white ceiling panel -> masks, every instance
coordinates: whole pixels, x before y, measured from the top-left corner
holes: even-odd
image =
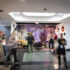
[[[0,21],[14,21],[13,18],[12,18],[7,14],[10,12],[45,12],[58,13],[70,13],[70,0],[0,0],[0,9],[4,10],[4,12],[0,12],[1,16],[0,17],[1,18]],[[45,8],[48,10],[44,11],[44,9]]]

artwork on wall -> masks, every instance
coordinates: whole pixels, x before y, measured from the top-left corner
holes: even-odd
[[[65,29],[63,25],[61,28],[62,33],[63,31],[64,33],[64,29]]]
[[[55,25],[51,25],[43,24],[44,25],[38,24],[40,25],[32,24],[19,24],[18,27],[18,31],[22,33],[22,37],[24,38],[22,38],[24,41],[26,37],[28,32],[32,32],[33,35],[35,39],[35,42],[39,42],[44,39],[47,41],[48,41],[50,37],[50,33],[53,33],[54,35],[55,31]]]

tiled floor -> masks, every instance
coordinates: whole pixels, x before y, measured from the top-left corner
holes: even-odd
[[[24,54],[22,62],[23,62],[22,67],[21,65],[21,70],[23,69],[24,70],[52,70],[57,69],[57,65],[58,67],[57,62],[56,56],[55,58],[50,52],[46,51],[47,52],[40,52],[42,51],[39,52],[27,53],[28,52],[24,53]]]
[[[29,53],[25,52],[23,58],[23,62],[53,62],[54,60],[57,61],[56,57],[55,57],[48,51],[44,52],[33,52]]]
[[[19,60],[19,64],[21,65],[20,70],[58,70],[58,61],[56,55],[55,57],[52,53],[51,54],[49,50],[45,49],[41,50],[38,50],[40,51],[36,50],[34,52],[28,53],[27,51],[25,52],[23,51],[19,51],[19,55],[18,53],[19,56],[18,58]],[[70,70],[70,52],[67,52],[67,58],[68,70]],[[1,66],[4,67],[0,70],[9,70],[9,67]],[[63,62],[60,70],[65,70],[64,67],[64,65]]]
[[[57,57],[53,56],[48,50],[46,51],[41,51],[35,52],[31,53],[33,52],[29,53],[25,52],[23,57],[22,62],[21,70],[58,70],[58,62]],[[61,70],[64,70],[64,67],[62,63]],[[67,53],[67,55],[68,55],[68,54]]]

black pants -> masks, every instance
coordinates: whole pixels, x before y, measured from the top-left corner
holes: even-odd
[[[17,55],[16,48],[14,48],[10,51],[12,52],[8,55],[7,60],[10,61],[10,55],[12,54],[14,57],[14,62],[17,62]]]
[[[66,56],[64,54],[63,57],[65,67],[67,67],[67,65]],[[58,63],[60,67],[61,64],[61,55],[58,55]]]
[[[49,43],[49,49],[52,49],[50,48],[54,49],[54,44],[53,43]]]
[[[6,53],[5,46],[3,46],[4,55],[6,56]]]

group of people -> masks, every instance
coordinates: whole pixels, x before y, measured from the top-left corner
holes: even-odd
[[[63,56],[63,57],[65,68],[67,68],[66,54],[65,47],[66,43],[66,39],[64,37],[63,39],[63,34],[61,32],[60,37],[59,39],[57,35],[55,35],[53,39],[52,35],[49,42],[49,47],[50,51],[52,48],[54,52],[56,49],[56,54],[58,55],[57,58],[58,56],[58,61],[59,67],[60,69],[61,63],[61,56]],[[33,46],[34,42],[34,38],[31,32],[29,32],[28,34],[27,32],[28,36],[26,37],[28,44],[28,52],[32,52],[31,51],[33,52],[34,47]],[[3,32],[0,31],[0,49],[1,49],[1,44],[3,47],[4,55],[6,55],[6,49],[5,51],[6,41],[6,37]],[[12,46],[12,52],[13,50],[12,54],[14,54],[14,56],[15,62],[19,61],[17,59],[16,48],[15,47],[13,48]],[[12,42],[15,43],[14,40],[13,36],[14,37],[13,35],[12,40]],[[7,59],[10,60],[10,56],[8,56]],[[9,44],[11,42],[9,39]],[[17,44],[17,43],[16,42],[16,44]],[[10,55],[10,54],[9,53],[9,55]],[[0,50],[0,51],[1,51],[1,50]]]
[[[5,32],[0,31],[0,60],[5,62],[7,66],[7,63],[8,65],[11,60],[11,55],[15,56],[14,57],[14,63],[17,63],[18,59],[17,61],[17,54],[16,49],[17,47],[16,46],[17,42],[14,37],[14,35],[12,36],[11,34],[11,38],[7,41],[7,38],[5,34],[3,33]]]
[[[58,58],[59,69],[60,69],[61,63],[61,56],[63,56],[64,64],[65,68],[67,68],[66,53],[65,47],[66,43],[66,39],[64,38],[63,37],[63,32],[62,34],[61,32],[60,37],[59,39],[57,35],[55,35],[53,40],[52,36],[49,42],[49,49],[51,49],[52,47],[53,53],[56,49],[56,53]]]
[[[52,47],[54,53],[55,50],[58,58],[59,69],[60,69],[61,63],[61,56],[63,56],[64,64],[65,68],[67,68],[66,53],[65,47],[66,43],[66,40],[63,36],[63,32],[62,34],[61,32],[60,37],[59,39],[57,35],[54,36],[54,40],[52,36],[49,42],[49,49],[51,50]],[[33,33],[28,33],[28,39],[27,37],[28,43],[28,49],[30,53],[30,50],[34,51],[33,50],[33,48],[34,38],[32,34]]]

